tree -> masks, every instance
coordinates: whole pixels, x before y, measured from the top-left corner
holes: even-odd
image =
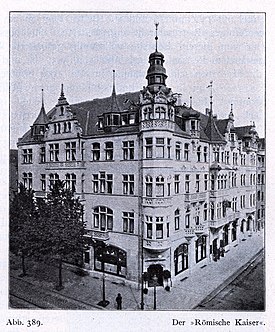
[[[10,247],[10,251],[15,254],[21,256],[22,272],[21,276],[26,276],[26,271],[25,258],[33,253],[36,249],[38,244],[36,240],[34,223],[36,218],[37,212],[36,206],[35,204],[33,191],[26,189],[21,182],[19,185],[19,191],[15,195],[13,199],[10,204],[10,222],[9,229],[10,241],[9,243]]]
[[[43,235],[44,246],[46,253],[58,261],[59,278],[57,289],[63,289],[62,276],[62,265],[64,260],[71,260],[78,256],[82,258],[84,243],[85,224],[83,220],[83,207],[78,198],[74,198],[74,193],[70,190],[65,188],[65,183],[59,180],[51,187],[46,201],[45,210],[45,216],[43,216],[45,227],[45,231]]]

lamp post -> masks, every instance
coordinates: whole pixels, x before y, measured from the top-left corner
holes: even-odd
[[[156,288],[158,281],[158,279],[156,275],[155,275],[152,277],[154,289],[154,304],[153,309],[156,310],[156,300],[157,302],[156,297]]]
[[[102,300],[97,304],[103,307],[105,307],[110,303],[107,299],[106,301],[105,284],[105,258],[104,256],[107,245],[104,243],[103,242],[100,246],[102,255],[102,263],[101,261],[103,274],[102,277]]]

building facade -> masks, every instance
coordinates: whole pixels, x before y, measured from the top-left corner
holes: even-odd
[[[249,238],[264,226],[264,201],[258,209],[257,193],[260,173],[264,174],[264,164],[258,161],[264,150],[259,148],[259,139],[254,124],[242,127],[234,126],[233,104],[226,119],[219,119],[213,112],[212,91],[210,97],[210,106],[203,112],[193,109],[191,98],[189,107],[181,103],[180,94],[174,93],[166,84],[167,75],[164,65],[164,54],[156,50],[149,57],[149,66],[146,77],[148,85],[139,92],[116,95],[114,80],[112,93],[109,98],[97,99],[73,105],[69,104],[64,94],[63,85],[56,106],[46,113],[43,100],[40,112],[30,129],[18,142],[19,156],[19,180],[28,188],[34,189],[36,197],[46,197],[49,186],[59,179],[64,180],[67,187],[75,191],[75,195],[80,197],[85,209],[84,217],[87,224],[87,238],[90,242],[84,256],[86,267],[95,273],[105,272],[125,280],[140,282],[143,273],[148,272],[149,280],[156,276],[160,285],[163,281],[163,270],[169,270],[172,280],[184,278],[206,264],[218,264],[219,260],[240,241]],[[265,190],[263,181],[260,190]]]

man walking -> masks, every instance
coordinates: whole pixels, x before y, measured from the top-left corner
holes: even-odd
[[[120,293],[119,292],[116,298],[117,306],[117,310],[121,310],[122,308],[122,297]]]

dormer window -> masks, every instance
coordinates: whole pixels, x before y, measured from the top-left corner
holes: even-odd
[[[60,108],[61,113],[60,114],[62,117],[64,114],[64,107],[62,105]]]
[[[129,124],[135,124],[135,114],[130,114],[129,117]]]
[[[196,121],[195,120],[191,120],[191,130],[196,130]]]
[[[103,127],[103,118],[99,118],[98,121],[98,129],[102,129]]]
[[[106,118],[106,125],[109,126],[111,125],[111,115],[107,115]]]
[[[113,125],[119,125],[119,115],[113,115]]]

